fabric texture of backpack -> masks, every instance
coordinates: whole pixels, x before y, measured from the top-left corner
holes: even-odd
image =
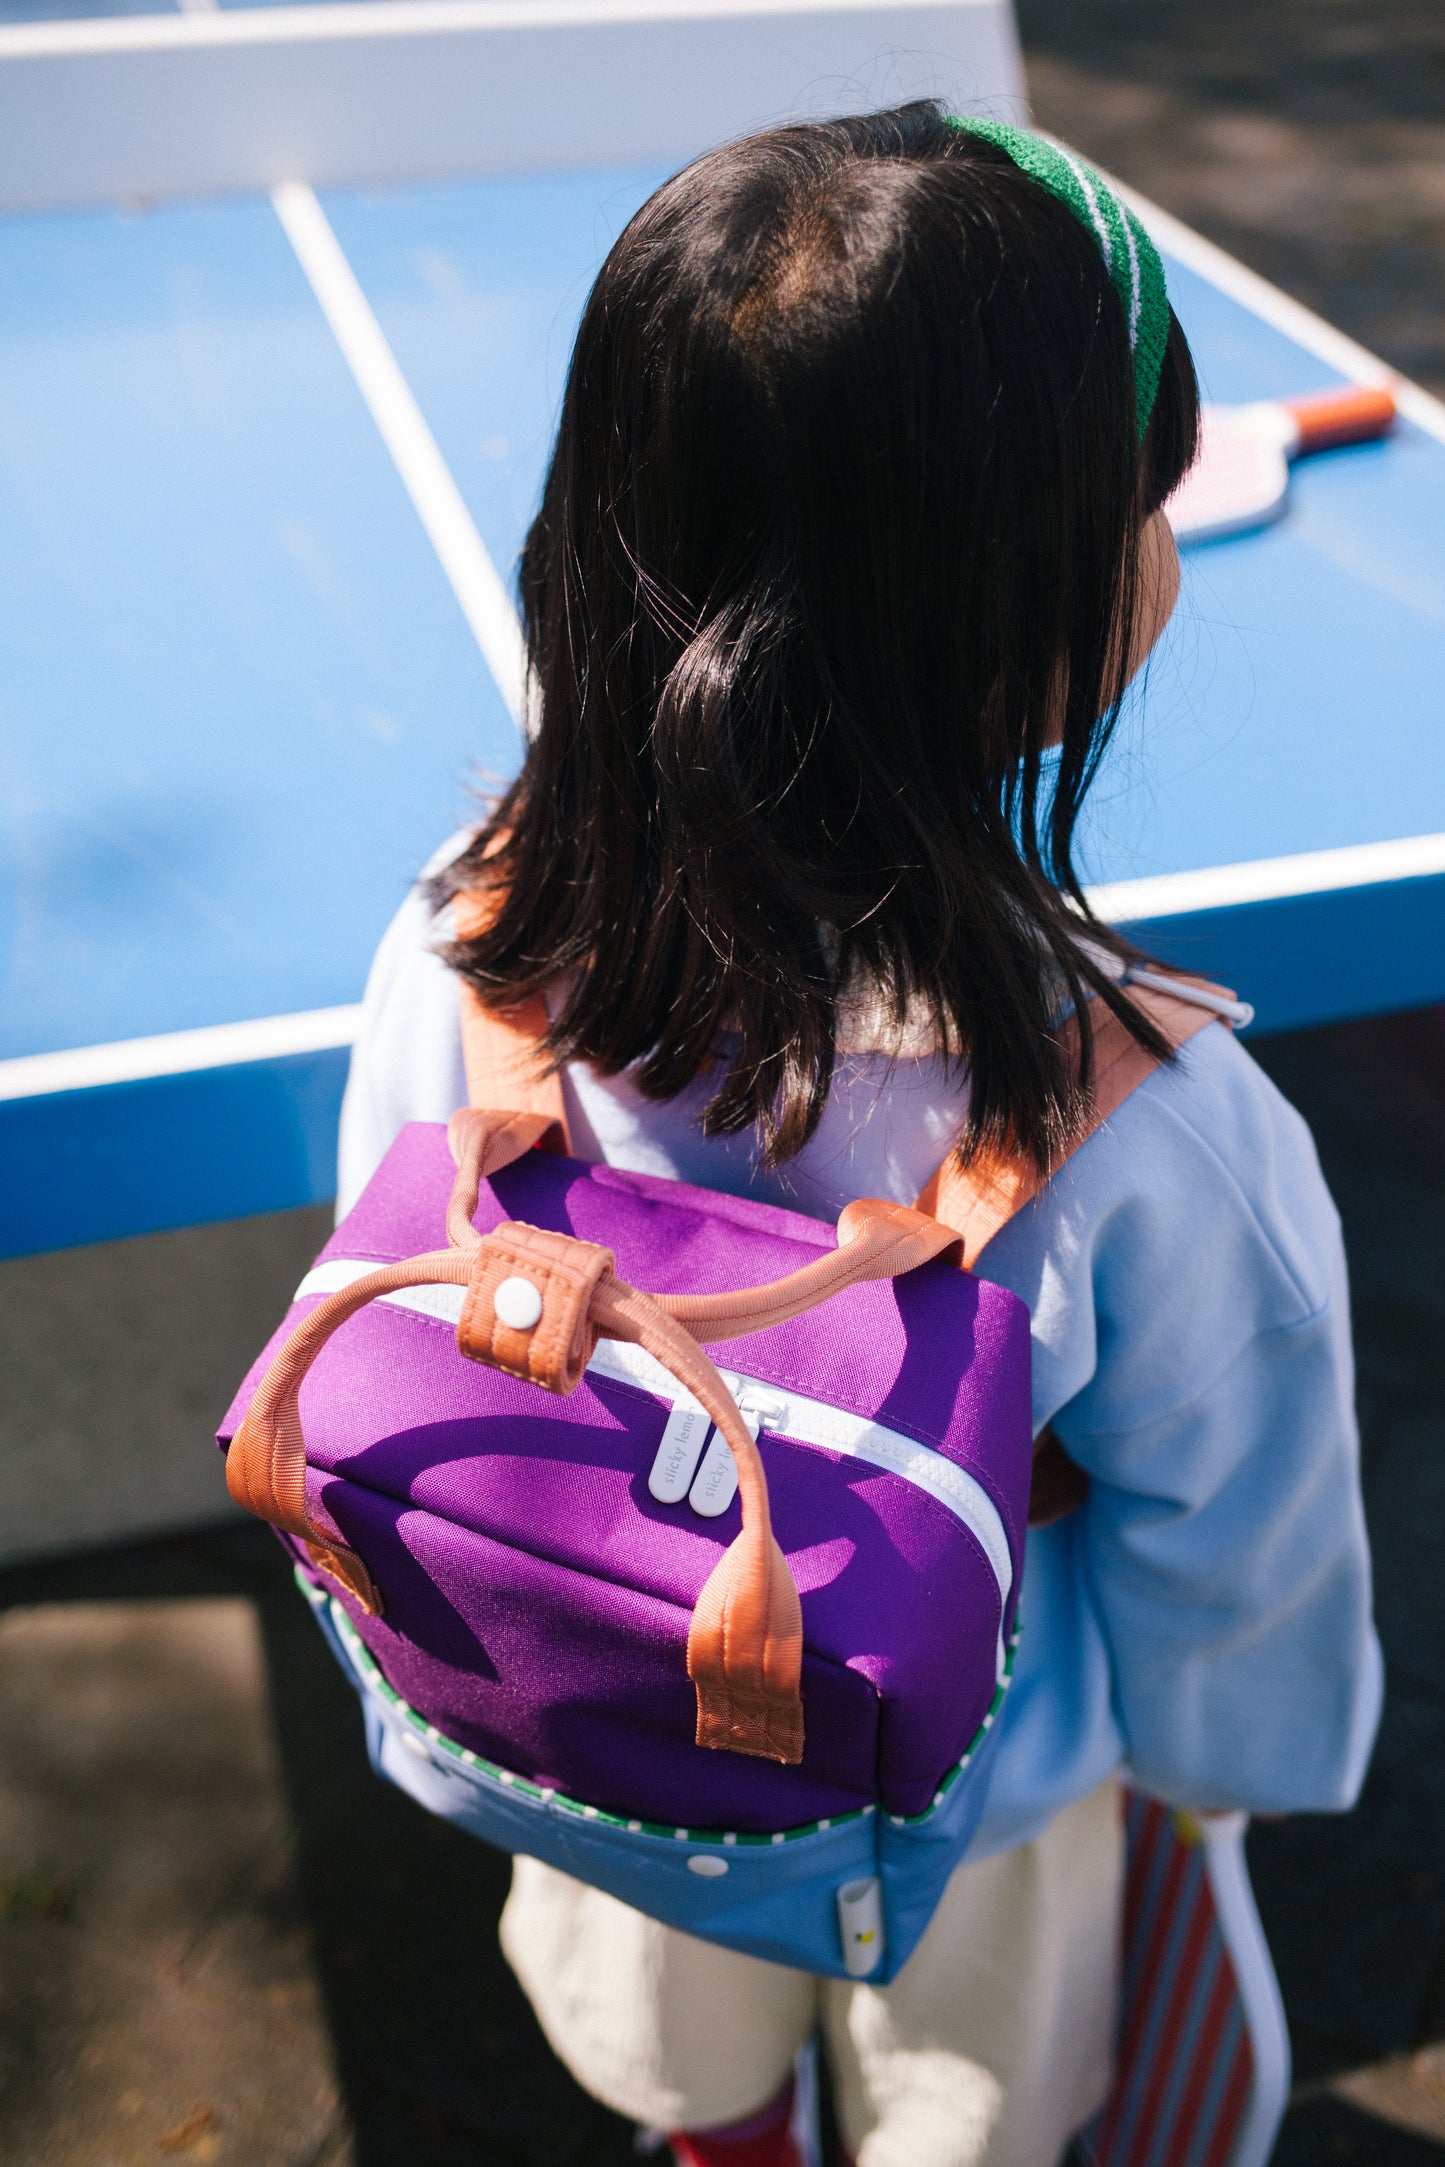
[[[1055,1444],[1034,1460],[1026,1305],[968,1268],[1040,1179],[1018,1164],[939,1172],[914,1209],[862,1199],[833,1228],[798,1213],[569,1157],[559,1078],[537,1075],[540,1003],[504,1021],[463,994],[463,1033],[472,1106],[441,1125],[409,1124],[318,1258],[219,1431],[232,1495],[282,1532],[320,1625],[361,1697],[373,1765],[423,1805],[502,1849],[530,1853],[668,1923],[746,1952],[822,1974],[887,1981],[911,1952],[977,1825],[1012,1654],[1029,1509],[1070,1503],[1070,1466]],[[1094,1127],[1154,1064],[1107,1012],[1095,1030]],[[1130,993],[1176,1046],[1233,1005],[1218,989],[1157,984]]]

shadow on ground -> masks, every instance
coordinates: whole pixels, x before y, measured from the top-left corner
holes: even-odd
[[[1445,1578],[1445,1055],[1445,1011],[1431,1011],[1282,1037],[1254,1046],[1264,1066],[1310,1121],[1344,1222],[1352,1276],[1366,1505],[1376,1562],[1378,1615],[1389,1679],[1384,1724],[1366,1790],[1355,1813],[1344,1820],[1306,1817],[1250,1834],[1251,1867],[1290,2015],[1299,2097],[1276,2155],[1278,2166],[1402,2167],[1445,2156]]]
[[[267,1530],[245,1524],[8,1573],[0,1581],[8,1624],[74,1605],[109,1628],[128,1606],[149,1623],[161,1603],[206,1614],[240,1596],[253,1606],[261,1654],[254,1694],[273,1737],[272,1802],[253,1797],[252,1852],[279,1816],[295,1834],[283,1862],[273,1861],[261,1938],[271,1946],[303,1934],[322,2021],[296,2068],[282,2063],[275,2034],[276,1964],[225,1978],[234,2051],[223,2067],[209,2049],[213,1997],[187,1975],[159,1914],[187,1903],[183,1872],[172,1855],[165,1896],[143,1887],[130,1902],[123,1955],[100,1903],[99,1875],[53,1823],[27,1865],[34,1893],[0,1929],[10,1945],[0,2022],[0,2156],[27,2167],[90,2167],[97,2159],[148,2160],[200,2110],[176,2157],[282,2167],[620,2167],[635,2160],[629,2129],[581,2093],[551,2055],[498,1950],[495,1932],[509,1861],[427,1816],[370,1773],[356,1702],[295,1591],[289,1563]],[[189,1891],[195,1937],[216,1917],[255,1919],[259,1895],[216,1831],[220,1785],[169,1737],[148,1739],[153,1761],[207,1826],[194,1846],[207,1854],[209,1888]],[[91,2084],[76,2079],[76,2061],[161,1987],[171,1995],[153,2019],[169,2031],[158,2069],[117,2068],[105,2054]],[[127,1776],[115,1763],[93,1772],[103,1819],[91,1850],[123,1839],[133,1885],[146,1839],[130,1813]],[[196,1722],[202,1710],[177,1696],[168,1673],[143,1683],[118,1672],[100,1663],[127,1710],[160,1693],[172,1723]],[[255,1759],[232,1729],[225,1775],[235,1785]],[[71,1788],[49,1769],[48,1801]]]

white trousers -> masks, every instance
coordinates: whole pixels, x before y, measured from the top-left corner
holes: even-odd
[[[844,2144],[861,2167],[1051,2167],[1103,2099],[1110,2075],[1118,1979],[1123,1850],[1119,1787],[1113,1779],[1059,1814],[1037,1840],[956,1871],[921,1942],[895,1980],[884,1988],[820,1978],[717,1947],[670,1928],[530,1858],[518,1857],[501,1925],[502,1946],[555,2050],[585,2088],[620,2113],[656,2127],[704,2129],[748,2117],[780,2091],[800,2045],[819,2027],[827,2042]]]

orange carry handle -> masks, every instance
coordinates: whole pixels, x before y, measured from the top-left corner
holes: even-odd
[[[232,1496],[250,1512],[304,1541],[315,1564],[338,1580],[372,1616],[382,1614],[382,1595],[361,1557],[309,1511],[299,1395],[310,1366],[334,1330],[369,1301],[417,1285],[455,1285],[467,1288],[456,1338],[461,1354],[564,1395],[576,1389],[600,1335],[637,1344],[665,1367],[710,1416],[733,1454],[742,1511],[742,1530],[717,1562],[698,1596],[688,1634],[687,1665],[697,1702],[696,1744],[795,1765],[803,1756],[802,1617],[797,1585],[773,1534],[766,1475],[755,1437],[701,1342],[730,1338],[801,1314],[855,1282],[899,1277],[936,1257],[959,1254],[959,1235],[918,1210],[879,1199],[856,1199],[839,1215],[837,1248],[769,1285],[704,1296],[648,1295],[616,1278],[613,1252],[586,1240],[508,1220],[484,1237],[472,1225],[481,1181],[531,1151],[557,1143],[557,1125],[546,1112],[517,1113],[470,1108],[454,1114],[447,1131],[457,1171],[447,1215],[449,1248],[382,1266],[326,1299],[293,1330],[266,1370],[228,1452],[227,1481]],[[500,1296],[509,1283],[536,1298],[531,1317],[508,1322]]]

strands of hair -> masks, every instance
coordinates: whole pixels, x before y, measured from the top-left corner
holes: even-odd
[[[1193,366],[1175,323],[1146,440],[1138,445],[1126,324],[1097,248],[1068,211],[999,152],[922,102],[888,113],[774,130],[705,156],[664,185],[632,220],[606,259],[582,317],[541,507],[523,550],[520,587],[541,725],[519,777],[434,893],[438,904],[465,887],[492,891],[492,922],[447,955],[494,1008],[552,989],[548,1058],[632,1071],[645,1093],[668,1098],[705,1071],[717,1078],[704,1123],[712,1134],[756,1128],[768,1164],[794,1155],[817,1126],[830,1087],[841,1008],[861,993],[916,1042],[920,1023],[971,1078],[963,1157],[1011,1149],[1048,1163],[1077,1122],[1089,1074],[1073,1075],[1052,1028],[1061,1000],[1096,993],[1154,1053],[1165,1051],[1107,970],[1127,944],[1090,919],[1070,853],[1078,813],[1116,717],[1140,595],[1140,530],[1191,461],[1198,415]]]

